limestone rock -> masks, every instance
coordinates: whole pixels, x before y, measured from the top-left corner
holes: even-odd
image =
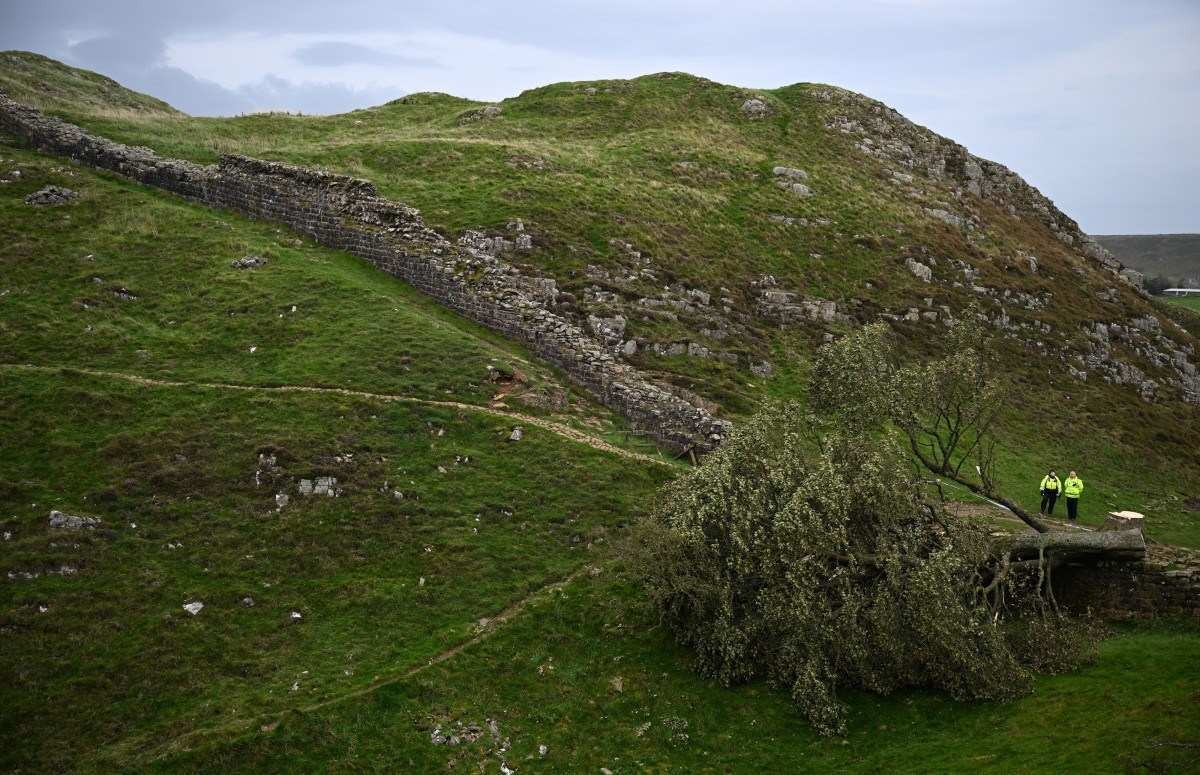
[[[927,283],[932,282],[932,269],[928,266],[909,257],[906,261],[906,266],[911,273],[919,279]]]
[[[751,119],[761,119],[771,114],[771,109],[764,100],[759,97],[753,97],[745,100],[741,106],[741,111]]]
[[[807,181],[809,177],[807,172],[801,169],[787,166],[775,166],[772,170],[772,174],[777,178],[782,177],[800,181]]]
[[[245,269],[251,269],[261,267],[267,263],[268,259],[264,257],[250,255],[242,258],[233,260],[231,263],[232,268]]]

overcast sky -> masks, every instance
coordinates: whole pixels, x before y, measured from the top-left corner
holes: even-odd
[[[801,0],[617,0],[476,2],[467,0],[365,0],[266,2],[251,0],[0,0],[0,48],[33,50],[103,73],[193,114],[211,115],[270,109],[325,113],[369,106],[415,91],[436,90],[489,101],[555,81],[624,77],[680,69],[723,82],[764,89],[804,80],[836,84],[879,98],[909,117],[1022,174],[1092,233],[1200,232],[1200,0],[862,0],[836,3]]]

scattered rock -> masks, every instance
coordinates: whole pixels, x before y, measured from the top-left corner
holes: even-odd
[[[70,515],[56,510],[52,510],[49,516],[49,525],[51,528],[66,529],[74,529],[93,528],[101,524],[101,520],[97,518],[82,516]]]
[[[928,266],[909,257],[906,261],[906,266],[913,275],[927,283],[932,282],[932,269]]]
[[[323,495],[329,497],[337,497],[342,492],[336,487],[337,483],[336,477],[318,477],[314,480],[306,479],[301,479],[298,485],[298,493],[304,496],[315,495]]]
[[[191,615],[193,616],[198,615],[205,606],[202,602],[194,601],[196,602],[190,602],[183,605],[183,609]]]
[[[247,596],[242,599],[241,604],[245,607],[255,607],[255,602],[252,597]]]
[[[797,168],[785,166],[775,166],[772,170],[772,174],[777,178],[782,177],[802,181],[807,181],[809,176],[807,172]]]
[[[53,185],[48,185],[26,197],[24,203],[35,206],[51,206],[65,203],[78,197],[77,193],[69,189]]]
[[[471,722],[464,725],[460,720],[452,726],[445,729],[440,725],[435,726],[431,733],[430,738],[431,743],[435,745],[458,745],[462,743],[471,743],[480,739],[484,731],[481,725]]]
[[[761,119],[771,114],[770,108],[764,100],[759,97],[753,97],[745,100],[741,106],[741,111],[751,119]]]
[[[516,442],[522,440],[523,436],[523,429],[520,425],[516,427],[514,427],[509,437],[509,441]]]
[[[280,492],[275,495],[275,500],[277,511],[281,511],[285,507],[286,507],[289,501],[289,496],[285,493]]]
[[[250,255],[231,261],[231,267],[239,269],[251,269],[263,266],[269,262],[267,258],[259,256]]]
[[[501,115],[503,111],[502,107],[498,105],[487,105],[469,112],[460,119],[460,123],[468,123],[485,119],[490,119],[495,118]]]
[[[958,228],[965,228],[970,225],[967,219],[963,217],[944,209],[936,208],[926,208],[925,211],[928,215],[951,226]]]
[[[750,366],[750,370],[752,374],[761,378],[770,378],[773,374],[773,366],[769,361],[763,360],[754,362]]]

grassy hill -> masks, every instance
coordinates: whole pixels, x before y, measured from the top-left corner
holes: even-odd
[[[1125,263],[1147,275],[1171,277],[1180,281],[1184,278],[1200,278],[1200,234],[1164,234],[1160,235],[1095,235],[1097,240]]]
[[[988,168],[987,189],[1007,189],[1006,206],[987,196],[972,165],[989,164],[866,98],[819,84],[799,84],[775,90],[746,90],[674,72],[628,80],[564,83],[531,90],[492,106],[437,93],[414,94],[375,108],[322,117],[267,114],[225,119],[96,112],[88,101],[52,111],[99,134],[205,163],[228,151],[304,164],[368,178],[386,195],[418,207],[428,223],[452,237],[502,236],[512,241],[519,220],[533,247],[505,255],[528,271],[553,277],[562,291],[559,311],[598,326],[622,320],[623,358],[737,419],[766,398],[797,395],[811,351],[826,337],[888,315],[914,357],[936,351],[947,318],[983,314],[998,328],[998,354],[1021,400],[1006,425],[1005,473],[1012,496],[1030,505],[1045,467],[1087,467],[1096,497],[1087,519],[1099,520],[1110,507],[1148,509],[1156,536],[1200,542],[1200,520],[1181,505],[1200,490],[1200,462],[1193,453],[1200,408],[1179,401],[1177,356],[1195,347],[1200,326],[1161,319],[1161,335],[1173,350],[1151,351],[1133,340],[1099,352],[1093,329],[1097,322],[1133,327],[1159,311],[1081,250],[1076,224],[997,164]],[[838,311],[828,319],[796,311],[797,302],[833,300]],[[929,267],[932,283],[913,275],[910,261]],[[777,166],[803,171],[805,181],[777,173]],[[771,303],[766,292],[780,292],[792,305]],[[1139,384],[1149,387],[1155,400],[1139,400]],[[1106,361],[1104,374],[1093,371],[1092,356]]]
[[[1008,705],[964,705],[919,693],[855,698],[852,732],[844,742],[815,739],[781,694],[757,684],[729,691],[697,678],[622,575],[618,546],[674,466],[522,349],[462,320],[351,256],[320,248],[280,227],[212,211],[17,146],[0,135],[0,598],[0,766],[7,771],[176,769],[498,771],[681,769],[1037,769],[1186,768],[1197,717],[1200,634],[1166,624],[1121,630],[1089,669],[1040,681],[1036,695]],[[795,395],[813,345],[852,321],[780,327],[757,318],[747,277],[774,272],[780,284],[880,313],[932,292],[959,308],[962,290],[920,284],[892,254],[935,246],[938,272],[963,255],[997,288],[1060,290],[1071,277],[1091,291],[1109,286],[1035,227],[1015,222],[957,234],[908,209],[869,159],[827,137],[809,86],[765,95],[777,113],[746,123],[735,90],[682,75],[549,87],[506,102],[499,117],[474,117],[479,104],[431,94],[339,117],[196,119],[155,111],[109,111],[103,89],[73,98],[68,69],[21,55],[33,71],[0,67],[7,80],[49,84],[43,106],[97,131],[197,160],[232,149],[368,175],[450,234],[473,226],[500,233],[516,217],[534,234],[534,250],[512,257],[576,290],[582,315],[591,285],[619,295],[626,310],[662,286],[731,291],[716,313],[665,306],[629,322],[645,345],[636,362],[740,415],[770,396]],[[1200,531],[1182,499],[1200,490],[1192,438],[1196,410],[1174,399],[1146,404],[1125,386],[1074,382],[1013,343],[1004,352],[1017,388],[1040,398],[1015,407],[1007,423],[1006,477],[1025,501],[1046,460],[1086,460],[1090,477],[1085,519],[1097,523],[1109,503],[1143,508],[1160,539],[1200,545]],[[727,322],[727,336],[703,340],[739,353],[738,362],[652,353],[654,342],[693,341],[712,322]],[[807,167],[816,197],[800,198],[775,186],[771,159]],[[23,197],[51,182],[80,192],[69,205],[35,209]],[[1039,244],[1037,277],[1006,265],[1000,246]],[[48,526],[50,509],[101,518],[99,527],[73,531]],[[900,321],[914,355],[937,347],[922,330]],[[336,497],[302,494],[301,483],[336,477]],[[1046,315],[1066,330],[1082,312],[1064,303]],[[254,270],[230,266],[248,254],[269,259]],[[769,378],[748,369],[760,359],[776,366]],[[811,229],[768,217],[810,217]],[[1071,406],[1070,427],[1046,427]],[[610,280],[590,279],[588,265],[608,271]],[[656,274],[624,280],[633,265]],[[1145,304],[1118,285],[1118,299]]]
[[[161,120],[185,115],[163,101],[129,89],[111,79],[91,71],[71,67],[48,57],[21,51],[2,51],[0,55],[0,89],[21,102],[47,111],[78,110],[114,117],[153,116]]]

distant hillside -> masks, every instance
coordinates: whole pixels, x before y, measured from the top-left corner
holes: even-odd
[[[1159,275],[1179,279],[1190,277],[1200,282],[1200,234],[1151,234],[1147,235],[1094,235],[1095,239],[1124,263],[1150,276]]]
[[[162,100],[128,89],[117,82],[100,74],[72,67],[45,56],[25,51],[2,51],[0,55],[0,89],[15,99],[48,112],[72,114],[85,113],[116,116],[137,114],[159,116],[181,116],[185,115]]]

